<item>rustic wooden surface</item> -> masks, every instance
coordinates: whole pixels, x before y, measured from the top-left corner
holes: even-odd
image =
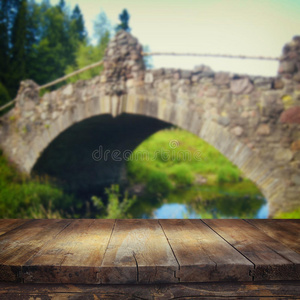
[[[20,282],[22,286],[33,283],[95,284],[99,285],[114,284],[151,284],[164,283],[173,284],[215,282],[247,282],[258,285],[260,281],[294,281],[299,293],[300,265],[299,240],[300,230],[300,221],[264,220],[0,220],[0,282]]]
[[[219,236],[206,225],[198,220],[160,220],[162,227],[178,261],[181,269],[177,272],[177,276],[180,278],[180,282],[187,282],[224,281],[252,281],[251,274],[254,269],[254,264],[238,252],[233,250],[232,246]]]
[[[215,220],[205,220],[205,223],[213,230],[223,238],[233,247],[248,259],[255,265],[255,269],[252,274],[254,280],[284,280],[300,280],[300,267],[299,254],[287,247],[279,241],[272,238],[264,232],[248,223],[243,220],[221,220],[223,222],[218,222],[219,220]],[[297,230],[294,235],[299,234],[300,230]]]
[[[178,278],[174,276],[179,266],[166,239],[162,229],[157,220],[117,220],[111,240],[108,247],[102,264],[101,265],[99,277],[101,278],[101,283],[137,283],[178,282]]]
[[[115,285],[87,285],[53,284],[24,284],[0,283],[0,299],[7,300],[69,300],[86,299],[90,300],[109,299],[129,300],[136,299],[150,300],[183,299],[249,299],[253,300],[262,299],[299,299],[300,283],[296,281],[281,282],[277,281],[269,281],[267,282],[234,282],[190,283],[156,284],[146,285],[147,284]]]
[[[299,224],[299,220],[274,220],[270,219],[262,220],[255,219],[253,220],[247,220],[247,222],[255,226],[263,231],[268,235],[274,239],[282,243],[293,250],[300,254],[300,239]]]

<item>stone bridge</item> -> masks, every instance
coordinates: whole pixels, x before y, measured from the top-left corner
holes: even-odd
[[[284,47],[277,77],[270,78],[231,74],[222,72],[216,73],[206,66],[200,66],[191,71],[187,70],[169,69],[147,70],[143,62],[142,49],[136,38],[121,30],[109,44],[104,61],[104,70],[98,77],[85,81],[81,80],[40,96],[35,83],[29,80],[22,82],[18,93],[15,107],[7,114],[1,118],[0,131],[0,146],[8,157],[25,173],[47,173],[65,180],[88,189],[100,182],[109,183],[118,180],[122,177],[122,167],[124,162],[111,158],[105,162],[92,159],[92,152],[100,146],[106,149],[132,150],[145,138],[159,129],[172,125],[188,130],[211,144],[242,170],[243,174],[256,183],[268,201],[270,216],[274,215],[278,210],[286,211],[299,207],[300,195],[300,38],[296,37]]]

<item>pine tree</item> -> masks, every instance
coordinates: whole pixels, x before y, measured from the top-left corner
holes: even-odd
[[[121,22],[117,27],[116,29],[117,31],[122,30],[126,30],[124,31],[130,32],[131,30],[128,23],[129,23],[129,20],[130,16],[126,9],[124,9],[122,13],[119,15],[119,19]]]
[[[80,9],[78,5],[76,5],[72,13],[71,17],[73,28],[73,30],[75,34],[77,39],[81,42],[86,38],[87,34],[85,29],[83,16]]]
[[[26,16],[27,12],[27,0],[21,0],[19,8],[16,16],[14,22],[12,33],[12,37],[11,41],[12,45],[10,63],[10,69],[9,76],[10,76],[8,85],[10,94],[15,95],[19,87],[20,81],[26,78],[26,40],[27,20]]]
[[[15,18],[18,11],[19,5],[19,0],[1,0],[0,3],[0,82],[6,90],[9,90],[9,86],[11,82],[10,73],[10,65],[12,38],[12,30]],[[11,94],[10,90],[8,94]],[[14,95],[9,95],[12,96]]]
[[[0,83],[2,83],[3,88],[1,89],[4,89],[7,84],[7,79],[6,77],[8,72],[9,58],[9,47],[8,26],[8,2],[7,0],[4,0],[0,1]]]
[[[56,6],[59,8],[60,12],[64,12],[66,7],[66,4],[64,0],[60,0],[58,5]]]

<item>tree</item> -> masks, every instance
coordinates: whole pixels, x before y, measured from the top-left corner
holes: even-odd
[[[6,82],[6,75],[8,70],[9,56],[9,48],[8,27],[8,19],[7,15],[8,11],[8,1],[2,0],[4,1],[0,1],[0,83],[4,84],[5,86]],[[3,88],[5,88],[4,85]]]
[[[70,65],[66,68],[65,73],[68,74],[89,65],[101,61],[104,56],[107,45],[109,41],[109,32],[106,33],[102,38],[100,42],[95,46],[90,44],[86,41],[80,44],[80,45],[76,52],[76,61],[75,65]],[[103,69],[102,65],[98,67],[94,68],[72,77],[67,81],[71,82],[75,82],[80,79],[83,80],[89,79],[98,75]]]
[[[112,28],[111,24],[104,11],[101,11],[94,22],[94,38],[96,38],[97,42],[97,44],[101,44],[101,42],[102,38],[108,34],[109,38],[111,36],[112,32]]]
[[[65,12],[64,11],[66,7],[65,1],[64,0],[60,0],[57,6],[61,12]]]
[[[86,30],[85,29],[83,16],[80,9],[78,5],[76,5],[73,11],[71,16],[72,24],[72,28],[77,39],[81,42],[86,38],[87,34]]]
[[[67,14],[67,11],[60,6],[49,7],[42,3],[41,9],[42,13],[41,12],[42,17],[40,22],[41,30],[40,38],[37,44],[33,46],[34,54],[32,61],[32,63],[34,70],[32,79],[36,81],[39,84],[43,84],[61,77],[65,74],[65,70],[68,65],[75,65],[75,54],[79,44],[78,36],[74,31],[72,24],[71,16]]]
[[[9,90],[9,85],[11,81],[10,78],[10,67],[11,47],[12,43],[11,41],[13,24],[19,7],[19,0],[1,0],[0,3],[0,81],[7,92],[8,88]]]
[[[0,107],[4,105],[4,104],[10,100],[10,97],[8,92],[4,85],[0,82]],[[1,115],[1,111],[0,113]]]
[[[8,87],[11,95],[15,95],[19,87],[19,84],[21,80],[26,78],[26,56],[27,18],[27,0],[21,0],[19,8],[16,16],[14,22],[11,41],[12,45],[10,61],[10,67]]]
[[[125,8],[119,16],[119,20],[122,22],[117,26],[116,30],[118,31],[121,30],[126,30],[124,31],[130,32],[131,30],[128,23],[129,23],[129,20],[130,16],[126,9]]]

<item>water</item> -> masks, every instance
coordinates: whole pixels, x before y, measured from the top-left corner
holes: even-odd
[[[190,219],[201,218],[252,218],[263,219],[268,217],[268,206],[266,201],[260,194],[248,195],[244,195],[239,193],[227,191],[226,192],[217,187],[204,188],[205,194],[200,188],[194,188],[178,191],[174,194],[170,194],[164,197],[158,198],[155,201],[153,197],[146,196],[144,197],[139,197],[131,212],[133,218],[175,219],[181,219],[186,218]],[[200,197],[198,192],[202,192]]]
[[[186,205],[182,204],[176,204],[172,203],[174,204],[164,204],[159,208],[155,210],[154,209],[153,216],[151,216],[155,219],[185,219],[183,218],[192,219],[196,219],[203,218],[201,214],[198,214],[192,209]],[[256,219],[264,219],[268,217],[268,208],[267,204],[264,204],[259,210],[255,216],[253,217]],[[223,216],[223,218],[237,218],[236,214],[231,216],[226,215],[228,216]],[[144,215],[144,219],[148,216]]]

